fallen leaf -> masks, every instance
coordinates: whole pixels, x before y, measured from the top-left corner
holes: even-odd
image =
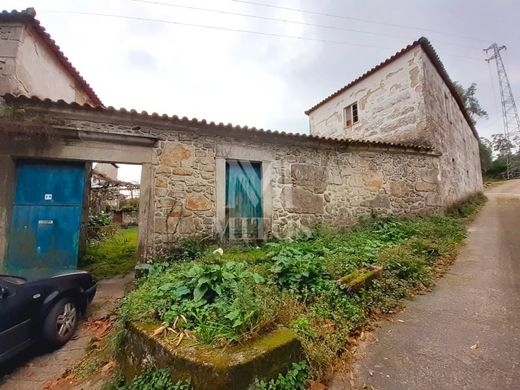
[[[175,346],[176,347],[178,347],[182,341],[185,335],[183,332],[182,332],[179,337],[179,338],[176,343]]]
[[[111,360],[102,367],[101,370],[102,373],[105,373],[111,370],[116,367],[115,361]]]
[[[165,331],[166,327],[167,326],[161,326],[155,330],[152,335],[152,336],[156,336],[161,334]]]

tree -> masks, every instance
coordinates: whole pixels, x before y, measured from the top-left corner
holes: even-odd
[[[474,125],[478,118],[487,118],[488,116],[487,112],[481,107],[479,102],[475,95],[477,88],[476,83],[472,83],[467,89],[465,88],[459,83],[457,81],[453,82],[453,83],[457,92],[461,99]]]
[[[492,143],[487,139],[482,136],[479,140],[479,149],[481,165],[482,173],[486,174],[492,164],[493,160],[493,156]]]
[[[492,137],[492,146],[494,151],[497,152],[501,156],[511,155],[511,152],[513,148],[513,146],[512,142],[508,139],[506,137],[504,134],[493,134]]]

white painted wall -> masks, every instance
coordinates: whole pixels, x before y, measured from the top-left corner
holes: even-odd
[[[421,73],[422,63],[422,48],[416,47],[327,102],[310,113],[309,117],[311,134],[322,136],[410,143],[424,141],[422,130],[425,120],[424,100],[422,92]],[[359,122],[351,127],[347,127],[344,122],[343,112],[345,107],[358,101]]]
[[[0,28],[0,94],[10,93],[17,94],[33,95],[43,99],[48,98],[52,100],[62,99],[68,102],[91,103],[88,97],[77,84],[75,80],[58,60],[56,56],[33,31],[30,26],[18,23],[1,23]]]

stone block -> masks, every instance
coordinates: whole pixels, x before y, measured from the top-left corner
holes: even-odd
[[[410,86],[411,88],[415,88],[419,83],[419,68],[420,67],[416,66],[409,71],[410,77]]]
[[[212,203],[205,195],[198,193],[189,196],[186,201],[186,209],[194,211],[203,211],[210,210],[212,207]]]
[[[158,188],[167,188],[168,186],[168,181],[164,178],[157,178],[155,181],[155,187]]]
[[[364,185],[363,179],[363,175],[361,174],[352,174],[348,180],[348,185],[352,187],[363,187]]]
[[[177,167],[172,169],[172,173],[173,175],[184,176],[192,176],[193,174],[193,169],[189,168]]]
[[[322,193],[326,190],[327,186],[327,174],[325,166],[317,166],[309,164],[291,164],[291,176],[294,184],[296,185],[317,193]]]
[[[375,198],[361,202],[361,206],[373,208],[382,208],[389,209],[391,205],[387,195],[382,194],[378,194]]]
[[[384,184],[384,181],[380,173],[376,172],[371,172],[366,178],[366,187],[371,190],[378,190],[382,188]]]
[[[410,192],[410,188],[409,187],[406,183],[402,182],[391,182],[390,185],[390,195],[397,197],[403,197],[408,196]]]
[[[182,144],[178,144],[166,143],[162,152],[160,159],[160,164],[170,167],[177,167],[186,166],[187,161],[191,159],[193,155],[193,151],[191,147]]]
[[[324,214],[324,202],[323,197],[304,188],[300,187],[285,187],[282,192],[282,199],[285,210],[296,213],[309,214]]]
[[[418,181],[415,187],[416,191],[423,192],[431,192],[436,190],[437,189],[437,185],[423,181]]]

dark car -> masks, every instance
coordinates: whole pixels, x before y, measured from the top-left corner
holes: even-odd
[[[87,306],[93,299],[96,292],[96,282],[88,272],[80,271],[73,271],[44,278],[34,279],[8,275],[0,275],[0,363],[10,358],[37,341],[42,341],[50,347],[57,348],[69,341],[75,331],[80,315],[85,313]]]

